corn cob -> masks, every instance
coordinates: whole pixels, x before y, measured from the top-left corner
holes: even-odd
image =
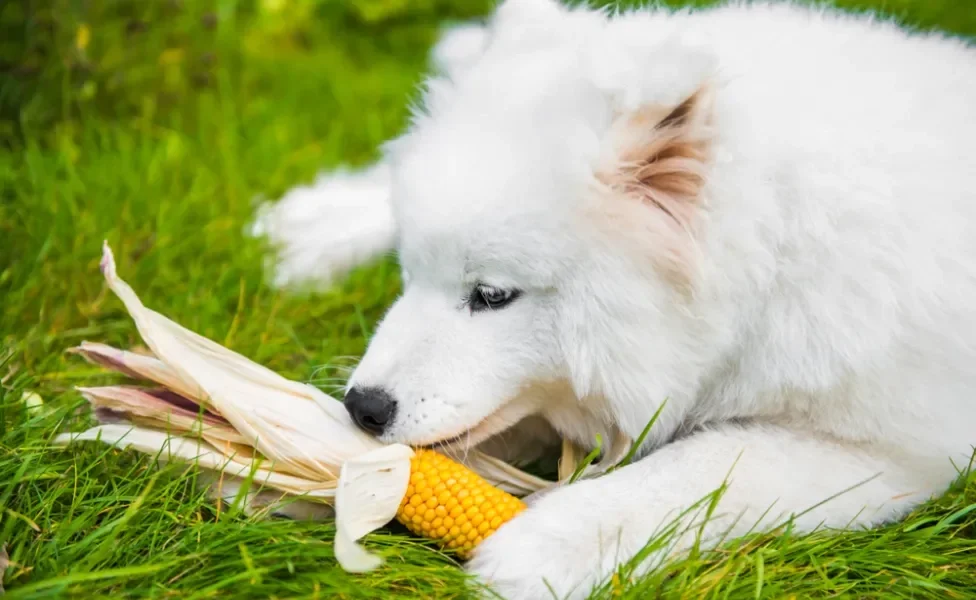
[[[411,459],[411,472],[408,487],[396,515],[397,519],[414,534],[436,540],[441,546],[457,551],[460,558],[467,558],[473,549],[502,525],[524,509],[525,505],[521,500],[494,486],[466,467],[435,451],[419,448]]]

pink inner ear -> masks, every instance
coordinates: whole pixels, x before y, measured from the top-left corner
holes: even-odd
[[[614,127],[611,166],[598,172],[597,177],[611,192],[610,202],[630,204],[635,200],[651,208],[640,227],[644,235],[653,238],[653,254],[664,271],[676,284],[689,285],[693,276],[694,233],[707,171],[710,147],[709,119],[711,112],[711,99],[708,87],[704,87],[671,111],[659,106],[648,106],[634,114],[622,117]],[[614,214],[624,207],[606,207]]]
[[[654,205],[672,218],[684,229],[688,229],[699,203],[700,193],[704,185],[709,146],[708,127],[708,93],[704,88],[654,122],[650,120],[661,113],[660,107],[650,107],[624,120],[619,158],[621,163],[611,180],[611,185],[622,187],[642,201]]]

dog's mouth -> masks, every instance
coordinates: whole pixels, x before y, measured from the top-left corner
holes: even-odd
[[[433,449],[449,454],[462,453],[475,447],[493,437],[506,431],[527,417],[538,411],[532,403],[508,403],[470,427],[464,428],[435,438],[416,445]]]

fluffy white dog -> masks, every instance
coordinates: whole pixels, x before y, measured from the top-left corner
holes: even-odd
[[[736,4],[694,11],[645,10],[623,14],[567,8],[549,0],[508,0],[486,25],[454,29],[436,50],[442,72],[430,79],[412,126],[356,184],[364,247],[373,252],[396,243],[405,281],[404,293],[386,315],[349,383],[347,403],[357,423],[386,441],[431,444],[461,436],[475,444],[528,415],[540,415],[564,436],[586,446],[616,428],[635,439],[665,401],[636,464],[550,492],[484,542],[468,568],[506,598],[583,597],[673,520],[696,526],[694,513],[679,515],[728,480],[728,488],[703,532],[705,544],[796,516],[795,528],[871,526],[898,518],[948,485],[969,463],[976,427],[976,50],[944,35],[911,33],[871,18],[781,4]],[[279,270],[289,282],[350,260],[316,244],[342,227],[343,184],[325,181],[264,215],[261,225],[285,251]],[[301,233],[288,218],[298,216],[322,229]],[[689,547],[698,529],[677,536],[675,550]]]

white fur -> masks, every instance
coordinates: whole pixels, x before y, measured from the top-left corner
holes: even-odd
[[[393,249],[395,231],[389,195],[389,166],[380,162],[363,168],[342,168],[319,176],[311,185],[296,187],[275,203],[264,202],[259,205],[256,217],[249,229],[250,235],[267,239],[276,253],[271,262],[273,275],[272,283],[277,287],[328,286],[352,268],[375,259]],[[472,24],[458,24],[446,29],[431,54],[432,66],[443,73],[454,73],[466,67],[483,49],[486,39],[485,27]]]
[[[908,33],[885,21],[784,5],[733,5],[691,12],[643,11],[618,15],[563,8],[547,0],[509,0],[486,27],[482,53],[431,82],[413,128],[389,147],[390,187],[406,289],[379,327],[349,385],[385,386],[398,401],[397,417],[383,439],[423,444],[467,434],[474,443],[530,413],[543,415],[562,435],[584,444],[615,426],[636,437],[664,400],[668,400],[638,462],[608,476],[560,488],[548,494],[482,544],[468,568],[508,598],[583,597],[663,526],[731,477],[705,541],[748,532],[770,506],[763,527],[841,494],[797,518],[797,528],[872,526],[898,517],[947,486],[968,461],[976,438],[976,190],[976,51],[946,36]],[[619,231],[606,231],[610,199],[595,193],[594,172],[615,160],[607,136],[618,119],[649,105],[674,106],[707,82],[715,86],[712,153],[696,216],[698,228],[683,241],[692,256],[692,293],[682,294],[651,265],[656,251],[622,220]],[[523,296],[504,309],[471,314],[462,301],[477,282],[524,290]],[[686,548],[690,536],[678,536],[675,549]]]
[[[389,169],[384,163],[361,169],[344,168],[321,176],[311,185],[294,188],[275,204],[262,204],[250,229],[252,235],[264,237],[275,249],[273,285],[280,287],[322,286],[330,284],[356,266],[375,259],[389,251],[394,241],[395,230],[389,199]]]

